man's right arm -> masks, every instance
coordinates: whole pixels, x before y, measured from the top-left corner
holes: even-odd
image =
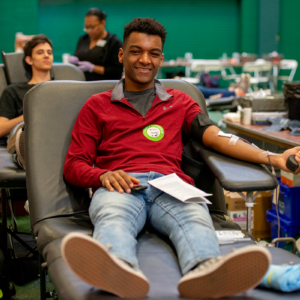
[[[98,168],[93,166],[97,156],[98,148],[102,135],[101,121],[96,112],[97,104],[93,95],[83,106],[76,120],[72,133],[72,138],[65,161],[64,170],[64,176],[67,181],[74,185],[87,188],[92,187],[96,188],[101,186],[99,179],[100,175],[108,171],[108,170]]]
[[[2,137],[7,136],[10,132],[19,122],[23,121],[23,115],[19,116],[18,117],[18,112],[16,109],[16,104],[15,99],[12,94],[12,91],[10,87],[7,87],[3,92],[0,101],[0,137]]]
[[[92,167],[96,159],[99,145],[102,137],[102,124],[95,110],[96,106],[92,96],[87,102],[80,111],[72,132],[72,140],[65,160],[64,171],[64,176],[67,181],[74,185],[87,188],[91,187],[96,188],[101,186],[106,187],[109,191],[113,191],[115,189],[122,194],[125,190],[128,194],[134,183],[138,184],[139,180],[125,173],[124,171],[120,170],[111,171],[106,169],[101,169],[98,167]]]
[[[23,121],[23,115],[20,116],[16,118],[12,119],[11,120],[5,117],[0,117],[0,138],[3,137],[7,136],[10,132],[16,125],[22,121]]]

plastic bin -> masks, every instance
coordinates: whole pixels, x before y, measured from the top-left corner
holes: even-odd
[[[280,216],[280,237],[292,237],[297,236],[298,233],[300,229],[300,221],[292,221]],[[272,240],[278,237],[277,230],[278,232],[278,221],[276,211],[272,210],[268,210],[267,213],[267,221],[271,223],[271,234]],[[278,247],[283,247],[285,243],[286,242],[280,242]]]
[[[278,208],[280,217],[283,217],[291,221],[300,221],[300,187],[289,187],[289,186],[278,181],[278,182],[280,186],[280,190],[278,204]],[[272,202],[272,210],[274,210],[276,215],[276,204]]]

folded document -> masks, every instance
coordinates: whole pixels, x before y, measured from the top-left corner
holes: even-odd
[[[204,197],[213,195],[205,192],[185,182],[181,179],[174,173],[149,181],[148,182],[149,184],[162,191],[185,203],[204,203],[211,204],[211,202]]]

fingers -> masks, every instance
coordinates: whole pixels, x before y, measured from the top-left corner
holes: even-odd
[[[299,174],[300,172],[300,156],[299,152],[295,154],[295,159],[298,163],[298,167],[296,171],[295,170],[294,174]]]
[[[141,181],[136,178],[132,176],[128,175],[133,183],[134,183],[137,184]],[[133,187],[133,184],[132,185],[131,187]]]
[[[74,64],[78,63],[79,59],[78,57],[74,56],[70,56],[69,58],[69,62]]]
[[[285,171],[295,174],[299,174],[300,172],[300,147],[296,147],[289,149],[284,152],[283,155],[284,165],[285,166],[279,167]],[[296,162],[298,163],[298,167],[295,172],[293,172],[289,169],[286,166],[286,165],[288,158],[292,155],[296,156],[295,157]]]
[[[119,170],[111,172],[111,171],[102,174],[99,179],[103,187],[106,187],[109,191],[113,192],[115,188],[119,193],[127,192],[125,193],[130,193],[134,183],[138,184],[139,180],[134,177],[127,174],[124,171],[120,170]]]

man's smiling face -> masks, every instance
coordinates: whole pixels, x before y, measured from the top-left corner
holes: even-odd
[[[135,91],[144,90],[150,88],[154,85],[154,79],[163,61],[162,45],[162,41],[160,36],[137,32],[132,32],[125,42],[124,49],[121,48],[119,52],[119,61],[124,64],[125,74],[125,90]]]

